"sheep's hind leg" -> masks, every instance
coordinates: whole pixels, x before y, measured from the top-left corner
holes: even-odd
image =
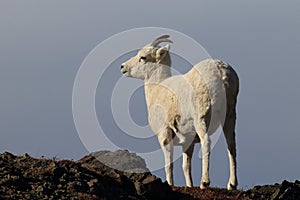
[[[170,128],[166,128],[159,134],[158,135],[158,139],[164,154],[165,165],[165,169],[166,179],[169,185],[174,185],[173,178],[173,153],[174,149],[173,140],[172,134],[173,135],[172,131]]]
[[[202,176],[200,188],[203,189],[208,188],[210,184],[209,171],[210,151],[210,147],[211,141],[207,133],[206,135],[205,133],[204,137],[201,138],[201,142],[202,158]]]
[[[191,175],[191,161],[193,153],[194,148],[194,144],[190,144],[184,145],[182,146],[183,150],[183,160],[182,167],[184,174],[187,188],[188,187],[192,187],[193,185],[193,183]]]
[[[227,145],[228,153],[230,168],[230,176],[229,181],[227,186],[228,190],[232,190],[237,188],[237,184],[238,184],[237,180],[236,169],[237,164],[236,163],[236,150],[235,131],[235,124],[236,120],[235,111],[231,111],[233,112],[227,114],[224,126],[223,127],[223,131],[226,139]]]
[[[207,132],[207,127],[208,127],[205,122],[205,120],[200,120],[200,122],[194,125],[201,141],[202,160],[202,177],[200,185],[201,190],[206,188],[209,187],[210,183],[209,172],[209,165],[210,153],[210,149],[211,141]]]

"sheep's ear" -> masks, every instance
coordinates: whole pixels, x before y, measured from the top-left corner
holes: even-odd
[[[167,44],[166,45],[159,48],[158,51],[169,51],[170,50],[170,46],[171,45]]]
[[[156,57],[156,60],[158,63],[163,60],[168,53],[169,49],[170,49],[170,45],[166,45],[164,46],[163,46],[158,49],[157,48],[155,59]]]
[[[168,51],[170,50],[170,45],[168,44],[163,47]]]

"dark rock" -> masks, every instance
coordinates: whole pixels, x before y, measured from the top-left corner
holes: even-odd
[[[286,180],[284,180],[281,184],[281,188],[284,189],[288,188],[293,186],[293,183],[289,182]]]
[[[68,171],[63,167],[54,167],[52,171],[53,175],[55,179],[59,179],[62,175],[63,177],[63,173],[64,174]]]
[[[296,199],[300,199],[300,185],[296,183],[298,182],[293,183],[285,180],[280,184],[269,185],[261,186],[256,186],[249,190],[244,193],[244,197],[249,197],[254,199],[263,200],[267,199],[270,200],[285,200]]]

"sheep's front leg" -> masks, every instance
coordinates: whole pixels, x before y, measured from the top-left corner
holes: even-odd
[[[158,139],[164,154],[165,165],[165,169],[166,179],[169,185],[174,185],[173,178],[173,154],[174,148],[172,134],[172,130],[168,128],[166,128],[159,134],[158,135]]]
[[[193,185],[193,183],[191,175],[191,162],[194,148],[194,144],[187,144],[189,145],[184,145],[182,146],[183,150],[183,160],[182,167],[184,174],[187,188],[188,187],[192,187]]]
[[[163,147],[162,148],[164,153],[165,165],[165,169],[166,179],[169,185],[174,185],[173,178],[173,144],[170,143]]]

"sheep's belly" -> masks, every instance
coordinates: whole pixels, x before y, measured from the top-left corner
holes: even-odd
[[[199,143],[200,141],[199,135],[197,133],[194,125],[194,121],[191,119],[189,120],[187,120],[183,123],[182,123],[178,126],[180,131],[175,134],[174,141],[174,145],[179,146],[183,145],[184,144],[192,144]],[[209,126],[209,130],[208,134],[211,135],[214,133],[219,126],[220,124],[211,123]],[[181,143],[179,138],[181,138],[181,141],[184,140],[184,143]]]
[[[196,132],[194,125],[194,120],[191,118],[187,119],[185,119],[181,120],[177,127],[180,133],[181,134],[185,136],[192,132]]]

